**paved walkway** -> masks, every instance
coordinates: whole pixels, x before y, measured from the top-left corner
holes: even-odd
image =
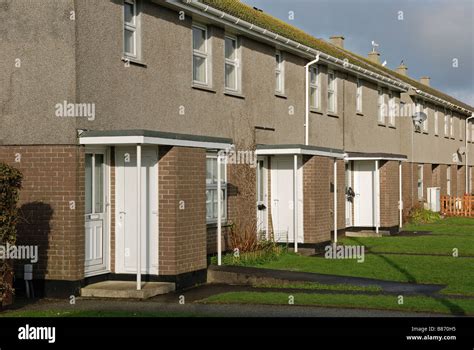
[[[366,278],[322,274],[281,270],[267,269],[249,267],[231,266],[216,266],[210,265],[209,269],[218,272],[237,274],[241,276],[251,276],[261,278],[263,281],[265,278],[272,279],[276,279],[288,281],[309,282],[325,284],[347,284],[364,287],[371,286],[377,286],[381,288],[383,293],[418,294],[435,294],[445,287],[445,285],[427,284],[420,284],[400,282],[388,281]]]

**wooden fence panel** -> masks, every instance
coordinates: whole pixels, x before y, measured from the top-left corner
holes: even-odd
[[[465,195],[461,197],[451,196],[441,196],[441,214],[448,216],[453,216],[474,217],[474,195]]]

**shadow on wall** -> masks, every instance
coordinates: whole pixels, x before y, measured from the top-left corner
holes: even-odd
[[[30,202],[22,205],[19,209],[19,221],[17,225],[17,237],[16,246],[38,246],[38,261],[33,266],[33,279],[44,279],[48,263],[48,254],[51,228],[50,224],[53,214],[53,209],[49,204],[42,202]],[[17,278],[23,279],[24,265],[30,263],[28,260],[19,260],[15,265],[15,273]],[[25,286],[22,284],[16,287],[21,291]]]

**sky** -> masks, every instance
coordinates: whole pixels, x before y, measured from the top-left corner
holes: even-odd
[[[346,48],[365,57],[372,48],[372,41],[377,42],[382,62],[387,61],[387,67],[394,69],[403,61],[408,67],[408,75],[416,80],[425,75],[431,78],[430,85],[474,107],[474,0],[242,0],[243,2],[256,7],[297,27],[316,37],[328,40],[331,35],[344,35]],[[290,19],[290,15],[294,15],[294,19]]]

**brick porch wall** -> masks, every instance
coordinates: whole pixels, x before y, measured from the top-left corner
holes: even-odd
[[[395,161],[385,161],[381,163],[379,171],[380,177],[380,223],[381,227],[391,227],[399,225],[399,212],[398,208],[399,198],[399,162]]]
[[[18,228],[17,245],[38,245],[39,255],[38,263],[33,265],[34,279],[40,279],[76,281],[84,278],[84,246],[85,242],[84,209],[85,196],[84,189],[84,147],[68,145],[37,145],[35,146],[0,146],[0,160],[20,170],[23,175],[23,187],[20,193],[20,217]],[[18,261],[16,265],[18,277],[22,277],[24,261]],[[70,209],[70,201],[74,201],[75,209]],[[20,162],[15,161],[16,157]]]
[[[159,270],[160,275],[175,275],[207,268],[206,255],[206,208],[205,181],[206,153],[204,149],[181,147],[159,147],[159,185]],[[179,209],[180,201],[184,201],[184,209]]]

